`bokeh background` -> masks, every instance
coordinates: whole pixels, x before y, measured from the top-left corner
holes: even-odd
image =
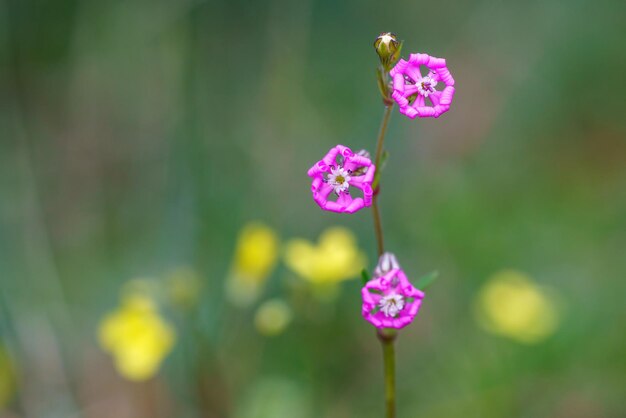
[[[383,415],[382,355],[372,327],[360,317],[360,268],[372,270],[377,260],[370,210],[350,216],[321,212],[311,199],[306,170],[336,143],[373,150],[383,108],[376,86],[373,41],[381,31],[395,31],[405,42],[405,52],[424,52],[446,58],[458,85],[452,110],[437,120],[409,120],[394,110],[386,143],[390,156],[383,178],[380,199],[387,244],[412,279],[439,270],[416,322],[401,333],[397,352],[399,417],[495,417],[614,418],[626,416],[625,296],[626,262],[626,3],[617,1],[329,1],[1,0],[0,13],[0,417],[36,417],[227,417],[246,418],[379,417]]]

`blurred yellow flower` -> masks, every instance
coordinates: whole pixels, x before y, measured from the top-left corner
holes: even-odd
[[[495,273],[482,288],[477,296],[475,305],[477,318],[479,322],[487,331],[510,338],[523,343],[537,343],[552,335],[558,326],[559,316],[555,300],[547,290],[535,284],[527,274],[513,270],[505,270]]]
[[[15,372],[9,354],[4,347],[0,344],[0,412],[6,406],[13,396],[15,389]]]
[[[348,279],[357,277],[366,265],[366,258],[363,252],[359,250],[355,236],[350,230],[342,227],[333,227],[327,229],[320,235],[317,246],[305,239],[293,239],[287,243],[285,251],[285,263],[293,271],[313,284],[333,284]]]
[[[255,315],[254,322],[259,333],[266,336],[273,336],[281,334],[286,328],[292,320],[292,313],[290,307],[282,299],[274,299],[265,302],[260,306]]]
[[[226,284],[227,295],[232,302],[241,306],[249,305],[257,298],[265,282],[275,265],[278,253],[279,240],[273,229],[261,223],[255,222],[246,225],[241,231],[237,241],[232,268]]]
[[[166,279],[167,293],[170,302],[176,307],[184,309],[189,309],[193,307],[197,304],[202,286],[202,282],[199,276],[193,269],[186,267],[182,267],[173,271]]]
[[[125,296],[120,307],[115,311],[107,315],[102,321],[99,328],[99,341],[102,348],[113,356],[117,371],[126,378],[133,381],[140,381],[148,379],[157,373],[162,362],[172,349],[175,341],[175,334],[171,326],[161,318],[153,300],[141,294]]]

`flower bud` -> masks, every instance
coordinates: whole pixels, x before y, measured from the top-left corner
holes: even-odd
[[[379,261],[374,271],[374,276],[377,278],[383,276],[387,273],[393,269],[399,269],[400,266],[395,255],[389,252],[385,252],[380,256]]]
[[[398,57],[401,44],[397,39],[396,35],[387,31],[386,33],[381,33],[376,39],[374,43],[374,47],[379,57],[382,64],[386,71],[389,71],[392,65],[394,64]]]

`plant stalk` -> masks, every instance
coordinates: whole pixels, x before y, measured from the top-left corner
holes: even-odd
[[[384,369],[385,391],[386,418],[396,418],[396,402],[395,379],[395,344],[396,332],[388,330],[379,330],[377,334],[382,346],[383,351]]]
[[[378,254],[380,257],[384,252],[384,243],[383,232],[378,205],[378,197],[382,175],[380,163],[382,155],[384,140],[393,105],[385,102],[385,109],[378,136],[377,141],[375,159],[375,164],[377,172],[378,182],[375,189],[372,204],[372,210],[377,244]]]
[[[378,197],[380,188],[382,173],[381,161],[383,150],[384,141],[393,105],[392,101],[387,96],[383,101],[386,105],[377,140],[375,159],[376,172],[378,180],[374,192],[372,204],[372,209],[378,254],[380,257],[384,252],[384,242],[383,231],[378,203]],[[396,336],[396,332],[382,329],[377,332],[383,350],[385,391],[386,418],[395,418],[396,414],[395,387],[395,349],[394,344]],[[386,84],[386,76],[384,80]]]

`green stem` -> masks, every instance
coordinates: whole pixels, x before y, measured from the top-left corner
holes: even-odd
[[[389,97],[385,97],[383,101],[385,105],[385,109],[377,140],[375,159],[377,182],[372,203],[372,209],[378,253],[380,257],[384,252],[384,244],[383,231],[378,203],[378,196],[380,188],[382,173],[381,161],[383,150],[384,141],[393,104]],[[385,382],[386,418],[395,418],[396,414],[395,401],[395,352],[394,343],[396,335],[395,331],[384,330],[380,329],[377,334],[382,346],[383,351]],[[386,75],[383,80],[386,86],[387,80]]]
[[[379,256],[384,253],[384,243],[383,232],[378,205],[378,193],[380,189],[381,177],[382,176],[380,163],[382,155],[384,140],[393,105],[385,101],[385,109],[378,136],[377,141],[375,159],[375,164],[377,172],[378,182],[376,186],[377,190],[374,190],[374,193],[372,205],[372,210],[374,221],[374,225],[377,243],[378,253]]]
[[[372,209],[374,221],[374,226],[376,234],[378,253],[379,256],[383,254],[384,250],[384,246],[383,237],[382,227],[380,219],[380,214],[377,202],[376,196],[374,196],[372,204]]]
[[[382,346],[383,350],[384,370],[385,390],[386,418],[395,418],[396,414],[395,387],[395,349],[394,344],[396,335],[395,331],[383,330],[379,330],[377,334]]]

